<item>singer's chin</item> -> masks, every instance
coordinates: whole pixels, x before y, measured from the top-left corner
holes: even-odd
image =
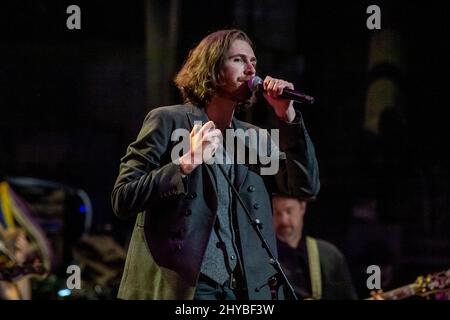
[[[232,91],[228,91],[218,87],[217,94],[222,97],[233,101],[236,102],[238,109],[248,109],[256,103],[257,99],[255,93],[248,88],[246,84],[243,85],[236,89]]]

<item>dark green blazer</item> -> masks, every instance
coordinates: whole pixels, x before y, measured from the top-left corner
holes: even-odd
[[[322,299],[327,300],[344,300],[348,299],[352,300],[356,300],[357,296],[345,257],[332,243],[320,239],[316,239],[317,242],[320,259],[322,282]]]
[[[120,171],[112,192],[112,207],[116,215],[122,218],[138,215],[130,243],[118,297],[124,299],[192,299],[203,258],[216,216],[217,196],[211,165],[202,164],[183,180],[178,165],[171,161],[171,152],[180,142],[171,140],[172,132],[178,128],[185,128],[190,132],[195,121],[207,122],[208,118],[204,110],[193,106],[176,105],[154,109],[147,116],[136,141],[130,144],[125,155],[121,160]],[[253,217],[259,219],[263,225],[262,232],[272,251],[276,254],[276,241],[272,226],[272,212],[270,196],[262,178],[269,179],[280,189],[289,190],[305,198],[315,197],[319,190],[318,168],[313,145],[309,138],[300,114],[292,124],[279,121],[281,152],[277,152],[280,168],[275,176],[263,176],[259,174],[260,165],[236,165],[234,184]],[[267,286],[258,292],[254,289],[265,283],[275,272],[258,238],[241,207],[238,203],[234,208],[237,221],[237,233],[240,239],[240,248],[243,268],[250,299],[271,299]],[[257,128],[247,123],[233,119],[233,128],[240,129]],[[262,136],[262,143],[269,143],[270,136]],[[244,139],[247,149],[252,148]]]

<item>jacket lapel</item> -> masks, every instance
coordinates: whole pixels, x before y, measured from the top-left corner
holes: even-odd
[[[248,166],[244,164],[240,165],[236,165],[235,168],[235,177],[234,184],[235,188],[239,191],[241,186],[245,180],[246,177],[248,173]],[[240,129],[244,131],[244,132],[248,129],[242,123],[242,122],[234,118],[233,118],[232,122],[234,131],[235,130]],[[248,154],[248,141],[243,141],[241,137],[236,137],[236,139],[240,139],[243,144],[245,144],[245,153]]]
[[[204,110],[198,107],[192,105],[187,107],[191,109],[187,112],[187,116],[190,128],[188,129],[191,131],[196,122],[201,122],[201,125],[206,124],[204,123],[208,122],[208,118]]]
[[[190,130],[191,131],[196,122],[200,122],[202,125],[209,121],[207,116],[203,109],[195,106],[189,106],[190,110],[187,114]],[[239,190],[247,175],[249,169],[247,165],[235,165],[235,174],[234,185],[237,190]],[[203,164],[204,168],[205,167],[214,188],[215,193],[217,194],[217,192],[213,170],[212,166]],[[234,130],[240,129],[245,132],[248,128],[240,121],[233,117],[232,124]],[[237,137],[238,140],[239,138],[244,145],[245,143],[246,154],[249,154],[249,148],[248,143],[249,143],[248,139],[242,139],[242,137]]]
[[[202,125],[209,121],[209,120],[206,114],[203,109],[200,108],[192,105],[191,107],[190,105],[190,110],[187,114],[187,116],[190,128],[189,130],[192,131],[193,128],[196,123],[197,122]],[[215,194],[216,197],[217,195],[217,189],[215,180],[212,165],[202,164],[203,171],[206,171],[208,175]]]

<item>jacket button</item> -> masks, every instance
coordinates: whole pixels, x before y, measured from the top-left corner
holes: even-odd
[[[187,209],[185,212],[185,216],[190,216],[192,213],[191,209]]]
[[[236,258],[236,256],[235,255],[231,255],[230,258],[231,260],[235,260]]]
[[[225,247],[225,245],[223,241],[218,241],[216,244],[216,248],[220,249],[224,249]]]
[[[195,199],[197,196],[196,192],[194,192],[185,196],[185,199]]]
[[[260,204],[259,203],[255,203],[253,206],[255,210],[256,208],[256,210],[260,208]]]
[[[250,192],[254,192],[255,191],[255,187],[252,185],[251,184],[248,188],[249,193]]]

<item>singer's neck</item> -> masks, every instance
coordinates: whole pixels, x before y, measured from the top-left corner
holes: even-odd
[[[226,129],[231,127],[231,123],[237,103],[229,99],[218,96],[214,96],[206,107],[206,112],[208,116],[209,120],[213,121],[216,127],[224,133]]]

